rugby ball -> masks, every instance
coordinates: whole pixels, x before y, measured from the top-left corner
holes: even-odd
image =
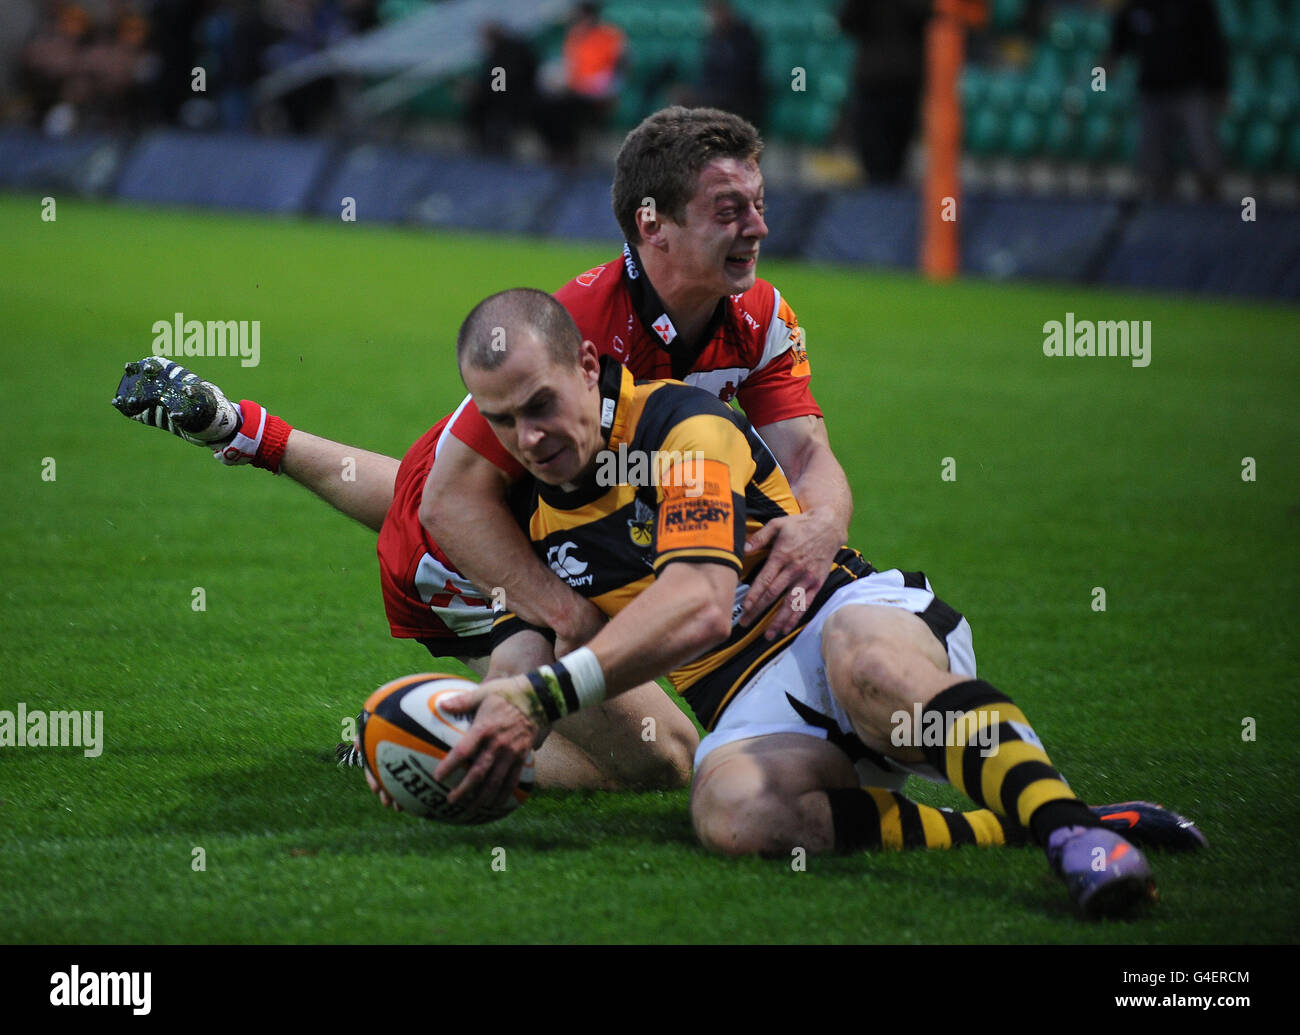
[[[475,689],[478,685],[462,677],[428,673],[401,677],[377,689],[365,703],[361,718],[360,739],[365,766],[403,810],[424,818],[455,824],[481,824],[501,819],[527,800],[534,782],[533,753],[529,752],[518,784],[504,807],[473,808],[466,805],[449,803],[445,798],[464,776],[464,769],[456,769],[444,783],[434,779],[434,770],[470,727],[472,716],[452,715],[439,708],[439,699]]]

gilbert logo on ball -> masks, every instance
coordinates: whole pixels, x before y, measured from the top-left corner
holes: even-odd
[[[506,806],[477,808],[451,804],[445,799],[464,776],[464,769],[457,769],[445,783],[434,779],[434,770],[471,725],[470,717],[451,715],[438,706],[441,698],[476,689],[476,683],[456,676],[427,673],[407,676],[387,683],[374,692],[364,704],[360,737],[365,765],[399,806],[417,816],[454,824],[480,824],[501,819],[525,801],[532,790],[534,775],[532,751],[528,754],[519,782]]]

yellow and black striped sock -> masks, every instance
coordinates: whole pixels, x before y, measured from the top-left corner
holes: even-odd
[[[966,845],[985,846],[1026,843],[1027,832],[987,809],[960,812],[936,808],[913,801],[902,794],[875,787],[830,790],[826,792],[830,803],[836,850],[842,852],[865,850],[944,849]]]
[[[946,733],[942,743],[924,745],[926,760],[947,777],[950,783],[977,803],[1030,830],[1038,843],[1045,846],[1049,832],[1061,826],[1100,826],[1099,821],[1071,789],[1051,763],[1039,739],[1020,709],[1006,696],[983,680],[973,680],[951,686],[934,697],[920,714],[926,728],[941,722]]]

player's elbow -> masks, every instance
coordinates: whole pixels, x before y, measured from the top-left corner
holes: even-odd
[[[449,505],[450,501],[442,494],[426,492],[418,509],[418,519],[422,527],[436,540],[446,538],[453,508]]]

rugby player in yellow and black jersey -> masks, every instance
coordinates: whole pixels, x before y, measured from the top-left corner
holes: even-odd
[[[745,591],[768,557],[767,547],[746,555],[744,543],[770,520],[799,512],[799,505],[772,454],[743,416],[711,394],[667,380],[634,383],[632,372],[611,357],[600,357],[597,385],[601,411],[601,444],[594,461],[571,483],[556,485],[531,480],[522,522],[537,550],[557,575],[612,619],[651,585],[670,563],[685,562],[727,566],[738,574],[729,635],[720,643],[674,670],[668,677],[707,730],[750,673],[794,638],[792,632],[772,643],[762,635],[784,603],[777,600],[756,623],[745,627],[737,623]],[[816,598],[805,602],[802,625],[837,588],[872,570],[857,552],[846,547],[838,553],[831,574]],[[536,628],[507,612],[496,618],[492,640],[498,644],[520,630]]]
[[[1028,831],[1086,914],[1126,913],[1155,896],[1150,867],[1139,849],[1095,816],[1056,771],[1024,714],[1006,696],[976,676],[968,624],[935,597],[923,575],[875,571],[850,549],[840,550],[827,583],[791,633],[770,643],[762,635],[770,611],[748,627],[736,622],[746,583],[763,564],[764,551],[745,555],[745,541],[768,521],[798,511],[787,481],[745,418],[705,392],[674,382],[634,383],[630,372],[598,356],[551,295],[520,288],[489,297],[471,312],[458,335],[458,362],[467,387],[501,443],[536,480],[526,516],[528,536],[556,574],[598,606],[610,621],[585,645],[557,660],[544,633],[503,614],[498,620],[499,649],[523,675],[489,680],[447,705],[448,710],[475,714],[472,728],[437,768],[439,780],[467,765],[452,800],[495,798],[513,788],[527,752],[555,719],[668,673],[709,731],[696,752],[690,812],[704,846],[730,854],[853,849],[881,842],[885,826],[907,827],[927,845],[1001,841],[1008,830]],[[908,771],[951,783],[983,808],[954,823],[953,814],[908,802],[912,811],[883,817],[893,797],[881,786]],[[865,788],[863,766],[875,769]]]

